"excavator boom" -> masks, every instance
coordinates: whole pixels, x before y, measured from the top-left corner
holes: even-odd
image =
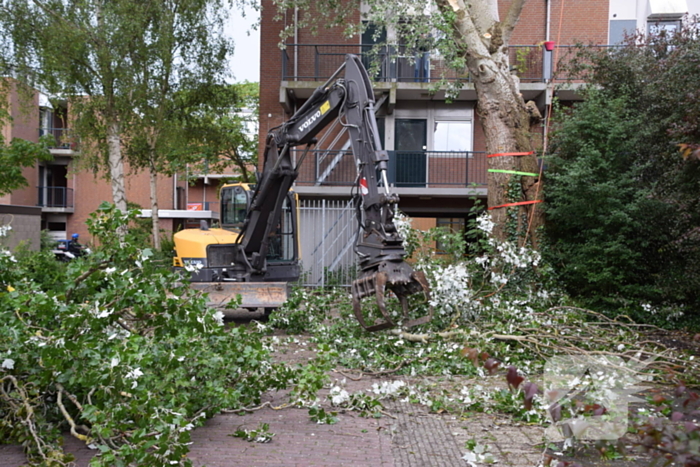
[[[322,86],[318,87],[288,121],[268,132],[263,169],[258,183],[250,196],[244,221],[237,227],[239,232],[233,244],[209,245],[206,257],[220,258],[215,261],[209,260],[209,267],[221,266],[217,271],[218,281],[241,284],[254,282],[265,283],[299,279],[299,266],[293,262],[283,265],[270,262],[271,241],[284,219],[284,204],[298,174],[298,170],[310,148],[316,143],[316,137],[332,120],[339,119],[348,132],[357,171],[353,192],[358,228],[355,251],[358,256],[360,271],[351,288],[355,315],[362,326],[371,332],[397,325],[386,308],[385,297],[388,289],[396,295],[403,309],[403,325],[407,327],[428,322],[432,316],[432,307],[424,317],[412,319],[409,314],[408,296],[421,292],[429,303],[430,291],[425,276],[405,262],[406,253],[403,247],[403,240],[393,221],[398,195],[391,192],[387,179],[388,155],[382,148],[375,115],[373,89],[368,75],[358,56],[348,54],[344,63]],[[382,318],[368,322],[362,311],[362,299],[374,295]],[[293,160],[292,150],[299,146],[306,146],[300,158]],[[213,274],[208,279],[216,281]]]

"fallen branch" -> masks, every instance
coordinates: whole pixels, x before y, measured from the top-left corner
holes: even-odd
[[[63,387],[59,384],[57,384],[58,391],[57,400],[57,404],[61,412],[66,420],[70,426],[70,431],[71,435],[78,439],[82,441],[87,442],[89,438],[85,435],[77,432],[77,426],[75,422],[66,409],[62,401],[62,396],[64,392]]]
[[[263,409],[261,408],[269,407],[273,410],[280,410],[291,407],[293,407],[285,403],[280,406],[272,406],[271,401],[268,401],[257,407],[247,408],[245,407],[237,409],[221,409],[221,413],[228,413],[253,412]]]

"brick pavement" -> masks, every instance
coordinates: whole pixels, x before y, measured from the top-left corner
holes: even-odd
[[[394,418],[387,416],[377,419],[360,417],[354,412],[339,413],[339,423],[332,425],[320,425],[310,421],[307,410],[291,408],[276,411],[268,407],[248,415],[222,414],[208,420],[204,426],[194,430],[190,456],[195,467],[309,467],[342,466],[365,467],[447,467],[468,465],[462,458],[466,441],[474,438],[481,444],[487,444],[501,466],[516,467],[536,467],[541,459],[541,453],[532,446],[541,441],[542,428],[515,425],[502,419],[482,414],[466,420],[460,420],[448,415],[429,414],[423,407],[394,401],[385,408]],[[276,434],[270,443],[260,444],[229,436],[238,429],[256,429],[260,423],[269,423],[269,431]],[[18,467],[24,464],[24,457],[20,447],[0,445],[0,467]],[[76,467],[87,467],[94,452],[88,449],[78,441],[67,436],[65,450],[76,455]]]

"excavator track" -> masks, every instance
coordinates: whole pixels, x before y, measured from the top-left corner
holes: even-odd
[[[381,263],[376,271],[366,273],[352,283],[353,310],[356,318],[363,328],[369,332],[373,332],[397,326],[386,308],[385,297],[387,288],[393,292],[399,300],[403,312],[402,327],[408,328],[429,322],[433,315],[433,308],[430,304],[430,289],[426,277],[422,272],[413,270],[406,262],[387,262]],[[429,311],[427,315],[417,318],[411,319],[409,315],[408,296],[422,291],[426,301],[429,305]],[[384,320],[369,324],[365,321],[361,303],[362,298],[376,295],[376,304]]]

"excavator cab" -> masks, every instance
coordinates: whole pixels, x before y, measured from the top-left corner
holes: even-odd
[[[242,183],[224,185],[220,192],[220,228],[185,229],[174,234],[175,252],[173,265],[176,270],[186,269],[190,279],[192,288],[209,293],[209,306],[224,307],[239,294],[241,298],[241,307],[253,311],[264,307],[266,314],[283,304],[289,293],[289,283],[297,281],[300,274],[298,258],[299,254],[297,231],[297,195],[291,191],[286,195],[281,208],[281,215],[276,227],[269,232],[266,244],[266,269],[258,274],[252,274],[245,280],[240,280],[240,275],[233,256],[246,220],[256,186]]]
[[[297,197],[295,193],[290,191],[283,201],[280,220],[268,235],[268,246],[266,258],[268,262],[291,262],[298,260],[298,244],[296,216],[297,212]],[[240,184],[226,185],[221,189],[220,195],[221,201],[220,221],[222,229],[238,232],[243,228],[251,202],[252,190],[248,185]]]

